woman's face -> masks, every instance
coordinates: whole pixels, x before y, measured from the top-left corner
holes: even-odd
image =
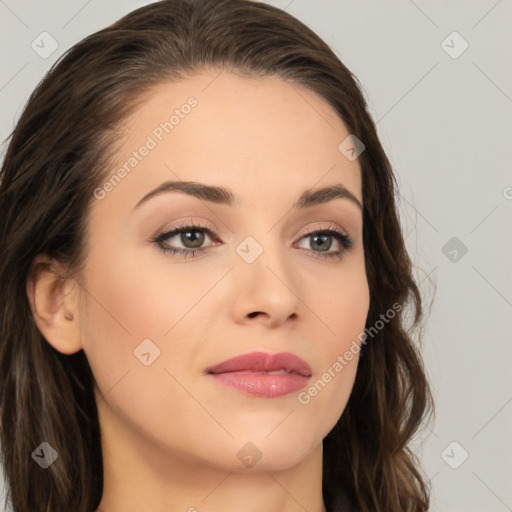
[[[86,314],[79,319],[82,344],[97,383],[97,399],[103,435],[165,460],[173,457],[223,468],[243,469],[251,455],[260,468],[275,469],[293,466],[317,448],[345,409],[353,384],[358,360],[357,349],[351,361],[342,357],[364,328],[370,302],[363,251],[361,170],[357,160],[347,158],[338,147],[350,134],[333,109],[313,92],[274,77],[250,78],[226,72],[195,75],[174,83],[161,83],[123,124],[122,145],[106,181],[97,188],[89,220],[90,239],[83,283]],[[310,365],[302,368],[290,357],[276,360],[272,367],[250,357],[235,367],[218,369],[215,377],[208,371],[226,360],[253,352],[293,354]],[[184,224],[189,225],[176,235],[159,236]],[[315,191],[336,185],[338,191],[315,195]],[[167,190],[151,195],[152,190],[172,181]],[[282,366],[286,373],[265,374]],[[346,234],[353,243],[345,248]]]

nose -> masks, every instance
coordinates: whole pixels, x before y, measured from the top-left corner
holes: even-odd
[[[232,307],[232,315],[237,323],[253,324],[258,323],[269,328],[275,328],[286,323],[293,323],[298,321],[302,303],[297,290],[298,284],[298,273],[293,271],[293,267],[287,259],[284,249],[280,248],[267,246],[258,258],[250,264],[241,259],[237,262],[236,275],[234,281],[234,301]]]

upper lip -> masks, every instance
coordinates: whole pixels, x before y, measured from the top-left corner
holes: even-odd
[[[215,374],[242,371],[249,371],[262,372],[277,371],[282,369],[289,373],[294,373],[302,376],[309,377],[313,374],[310,366],[307,362],[295,355],[287,352],[283,352],[272,354],[258,351],[244,354],[231,358],[211,367],[207,368],[206,373]]]

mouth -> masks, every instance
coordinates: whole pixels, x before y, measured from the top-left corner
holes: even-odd
[[[253,352],[229,359],[207,369],[205,373],[220,384],[246,394],[260,397],[273,398],[289,394],[305,387],[312,375],[312,369],[307,362],[293,354],[284,352],[275,354],[270,354],[263,352]]]

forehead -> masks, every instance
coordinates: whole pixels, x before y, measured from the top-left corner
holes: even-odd
[[[144,192],[169,179],[191,180],[214,185],[229,185],[240,197],[260,201],[265,197],[290,194],[290,201],[306,188],[342,182],[362,203],[360,167],[358,161],[349,161],[338,147],[350,134],[342,120],[327,101],[308,89],[274,76],[270,77],[243,76],[232,72],[218,70],[192,75],[180,80],[163,82],[149,90],[134,112],[125,120],[121,148],[115,156],[115,167],[125,166],[129,173],[123,180],[122,187],[117,187],[113,195],[121,195],[134,205]],[[132,155],[144,146],[150,147],[143,157]],[[126,166],[131,157],[133,166]]]

